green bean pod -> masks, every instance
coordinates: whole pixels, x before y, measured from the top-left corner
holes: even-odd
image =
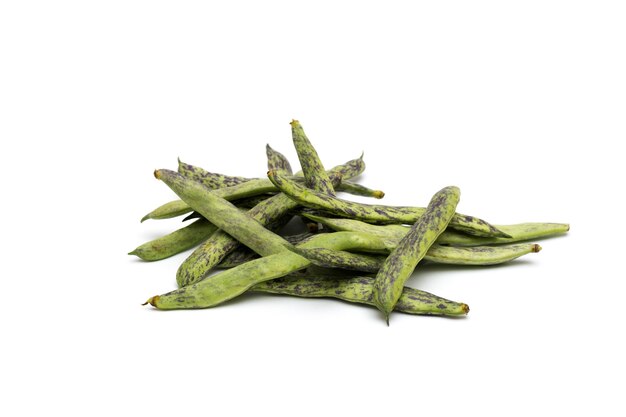
[[[225,256],[221,262],[216,267],[224,269],[234,267],[259,257],[255,252],[244,246],[239,245],[238,247]],[[301,244],[313,237],[313,234],[305,232],[296,235],[284,236],[287,241],[293,245]]]
[[[145,220],[152,219],[157,219],[155,220],[174,218],[188,213],[192,211],[191,207],[182,200],[175,200],[164,204],[158,207],[149,213],[144,216],[141,220],[142,224]]]
[[[206,239],[218,229],[212,224],[205,219],[201,218],[187,226],[166,235],[145,243],[139,246],[128,254],[135,255],[146,261],[154,261],[164,259],[191,248],[197,245]]]
[[[241,242],[245,244],[245,242],[235,238],[232,234],[225,230],[218,230],[191,254],[180,266],[177,271],[176,280],[180,288],[197,282],[203,278],[227,256],[231,252],[237,248]],[[279,220],[296,207],[297,203],[281,193],[270,198],[260,203],[249,211],[247,214],[251,219],[255,220],[264,226]],[[332,176],[333,180],[339,181],[338,175],[333,173]]]
[[[239,246],[238,240],[221,231],[217,231],[192,253],[180,266],[177,271],[176,280],[180,288],[197,282],[207,276],[213,268],[217,266],[229,253]],[[254,219],[264,225],[274,221],[297,207],[297,203],[285,195],[281,193],[266,200],[262,203],[252,209],[248,214]],[[336,180],[341,176],[340,172],[346,172],[348,175],[356,173],[350,165],[351,161],[349,161],[345,170],[332,170],[329,176]]]
[[[376,277],[374,285],[374,301],[379,310],[383,313],[388,324],[390,314],[403,291],[404,284],[410,276],[418,263],[426,254],[428,250],[448,225],[455,213],[456,207],[460,198],[460,191],[457,187],[451,186],[442,189],[433,196],[423,215],[411,228],[407,234],[390,254],[381,267]]]
[[[178,173],[184,176],[184,177],[192,179],[202,184],[210,189],[217,189],[234,186],[252,180],[249,178],[234,176],[230,176],[207,171],[202,168],[185,163],[178,159]]]
[[[309,260],[314,265],[326,268],[339,268],[349,270],[367,272],[378,272],[385,259],[385,256],[381,256],[358,254],[345,251],[340,251],[324,248],[316,248],[306,249],[294,247],[291,250]]]
[[[500,264],[510,261],[530,253],[538,253],[541,249],[540,245],[531,243],[523,243],[510,245],[494,246],[454,247],[434,244],[429,248],[423,260],[435,263],[471,266],[482,266]],[[385,256],[368,255],[322,248],[304,249],[295,247],[291,250],[311,261],[314,265],[327,268],[339,268],[349,270],[375,273],[379,271],[385,260]]]
[[[445,246],[436,244],[431,246],[424,259],[435,263],[461,265],[473,265],[480,266],[500,264],[510,261],[530,253],[537,253],[542,249],[540,245],[532,243],[519,243],[515,244],[496,246],[481,246],[463,247]]]
[[[335,167],[329,170],[329,176],[331,172],[340,175],[343,181],[357,177],[364,172],[366,166],[363,158],[364,154],[362,153],[360,157],[349,161],[341,165]]]
[[[425,212],[425,208],[417,207],[370,205],[344,200],[304,188],[295,182],[290,180],[278,172],[269,170],[268,177],[280,190],[303,206],[330,212],[337,215],[363,220],[387,223],[405,223],[414,224]],[[473,217],[455,213],[449,227],[470,234],[480,236],[489,236],[508,237],[508,235],[483,220]]]
[[[285,156],[279,152],[275,150],[267,143],[266,148],[267,162],[268,170],[277,170],[285,172],[288,175],[292,175],[292,170],[291,166],[289,162]]]
[[[349,194],[360,196],[368,197],[372,197],[378,199],[382,199],[385,195],[384,191],[372,189],[356,183],[347,181],[343,181],[337,189],[337,191],[345,192]]]
[[[179,197],[212,223],[256,252],[264,256],[281,252],[291,245],[284,239],[268,230],[255,220],[245,213],[241,213],[233,204],[216,195],[219,190],[211,191],[197,182],[170,170],[156,170],[155,177],[166,183]]]
[[[291,124],[293,141],[302,169],[306,182],[308,187],[319,192],[333,196],[335,195],[334,188],[322,163],[315,149],[306,135],[300,123],[296,120],[292,120]]]
[[[238,201],[237,205],[245,207],[252,207],[257,203],[281,191],[268,179],[248,179],[246,182],[215,190],[216,195],[229,201]],[[142,218],[142,222],[148,219],[165,219],[179,216],[193,211],[183,200],[174,200],[163,205],[157,208]],[[337,190],[357,195],[378,198],[385,194],[378,190],[373,190],[361,185],[349,182],[343,183],[343,177],[337,185]],[[339,170],[334,171],[330,170],[328,174],[332,184],[335,178],[340,178],[341,174]],[[297,182],[302,182],[305,178],[293,177],[289,177]],[[198,217],[195,214],[192,218]]]
[[[471,236],[448,229],[441,234],[436,243],[442,245],[465,246],[480,246],[498,244],[506,244],[549,237],[569,232],[569,224],[557,223],[522,223],[511,225],[495,225],[498,229],[510,235],[510,238],[503,238]],[[318,222],[331,229],[338,231],[351,231],[367,233],[377,236],[387,243],[388,247],[393,248],[406,234],[410,228],[402,225],[375,225],[357,220],[344,218],[331,218],[303,211],[301,215]]]
[[[205,278],[195,283],[164,294],[151,297],[144,304],[150,304],[159,309],[185,309],[206,308],[216,306],[241,294],[254,285],[267,280],[281,277],[307,267],[311,264],[307,259],[288,250],[276,254],[265,256]],[[333,249],[384,249],[383,243],[378,238],[368,235],[352,232],[338,232],[334,233],[317,235],[299,246],[304,248],[325,247]],[[161,173],[162,178],[165,173]]]
[[[294,277],[288,276],[255,284],[249,291],[304,297],[313,297],[336,298],[346,301],[374,306],[373,295],[373,287],[374,277],[352,277],[348,278],[326,277],[309,278],[305,277]],[[409,314],[426,315],[459,316],[465,315],[470,311],[467,304],[454,302],[427,292],[407,287],[404,288],[402,293],[393,310]]]

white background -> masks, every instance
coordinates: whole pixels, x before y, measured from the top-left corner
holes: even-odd
[[[0,6],[0,122],[2,189],[1,391],[0,414],[10,416],[50,414],[77,415],[386,415],[623,415],[624,358],[623,325],[624,151],[617,151],[626,134],[626,15],[623,1],[295,2],[177,2],[4,1]],[[471,313],[462,320],[394,314],[388,328],[376,310],[332,300],[306,300],[254,294],[210,310],[161,312],[140,305],[147,297],[175,289],[175,271],[187,254],[149,264],[125,255],[137,245],[181,226],[179,219],[138,223],[143,214],[175,196],[151,175],[155,168],[176,168],[176,157],[215,172],[255,177],[266,172],[264,146],[269,142],[297,164],[288,121],[297,117],[328,167],[365,153],[367,169],[360,182],[386,191],[386,203],[424,205],[442,186],[454,184],[463,190],[459,211],[502,224],[532,221],[570,222],[572,231],[565,237],[542,241],[543,251],[502,267],[480,268],[422,267],[408,284],[470,305]]]

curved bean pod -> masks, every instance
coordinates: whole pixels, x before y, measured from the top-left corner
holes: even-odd
[[[498,229],[510,235],[510,238],[494,238],[471,236],[448,229],[441,234],[436,243],[443,245],[466,246],[479,246],[497,244],[506,244],[549,237],[569,232],[569,224],[557,223],[522,223],[511,225],[495,225]],[[357,220],[344,218],[331,218],[310,213],[303,212],[302,215],[337,231],[351,231],[369,233],[383,239],[391,249],[408,233],[409,227],[398,225],[375,225]]]
[[[371,189],[360,184],[355,183],[347,181],[342,181],[342,182],[337,189],[337,191],[345,192],[354,195],[369,197],[372,197],[378,199],[382,199],[385,195],[384,191]]]
[[[275,150],[267,143],[266,148],[267,162],[268,170],[278,170],[286,172],[288,175],[292,175],[292,170],[291,166],[289,162],[285,156],[279,152]]]
[[[374,306],[373,297],[373,287],[374,277],[353,277],[349,278],[323,277],[310,278],[302,277],[285,277],[259,283],[253,286],[249,291],[306,297],[323,297],[336,298],[346,301]],[[409,314],[430,315],[457,316],[465,315],[470,311],[467,304],[454,302],[427,292],[405,287],[393,310]]]
[[[128,254],[135,255],[146,261],[154,261],[164,259],[196,246],[207,238],[218,229],[212,224],[205,219],[201,218],[185,227],[166,235],[145,243],[139,246]]]
[[[177,271],[176,281],[180,288],[199,281],[208,275],[212,269],[218,265],[229,253],[239,246],[239,241],[232,237],[222,231],[217,231],[190,255],[180,266]],[[297,207],[297,203],[282,193],[280,193],[266,200],[253,208],[248,214],[256,220],[265,225],[285,215],[289,212]],[[355,172],[348,161],[346,169],[342,169],[332,170],[329,176],[336,179],[340,177],[340,172],[345,172],[349,175]]]
[[[388,223],[415,223],[425,212],[426,208],[416,207],[371,205],[353,202],[326,195],[303,187],[275,171],[268,171],[268,177],[280,190],[302,205],[307,207],[330,212],[341,216],[364,220]],[[508,235],[483,220],[473,217],[460,214],[455,214],[449,226],[472,235],[487,236],[508,237]]]
[[[364,154],[362,153],[360,157],[349,161],[344,164],[335,167],[329,170],[329,174],[332,172],[339,174],[343,180],[354,178],[360,175],[364,171],[366,166],[363,158]]]
[[[291,250],[311,261],[314,265],[326,268],[340,268],[348,270],[367,272],[378,272],[385,259],[385,256],[378,256],[350,253],[352,252],[332,250],[325,248],[314,248],[308,249],[293,247]]]
[[[234,267],[259,257],[255,252],[244,246],[239,245],[236,249],[232,251],[227,255],[224,258],[217,266],[219,268],[225,269]],[[305,242],[314,236],[313,234],[306,232],[295,235],[285,236],[283,237],[294,246]]]
[[[151,219],[167,219],[177,217],[188,213],[192,211],[191,207],[182,200],[175,200],[164,204],[158,207],[149,213],[142,217],[141,221],[142,223],[146,220]]]
[[[180,288],[197,282],[203,278],[227,256],[231,252],[239,246],[240,242],[249,246],[245,241],[238,239],[226,230],[218,230],[191,254],[180,266],[177,271],[176,280]],[[288,212],[296,207],[297,203],[281,193],[262,202],[250,210],[247,214],[250,218],[257,221],[264,226],[277,221],[286,216]],[[336,173],[331,175],[334,180],[339,180]]]
[[[268,230],[245,213],[241,213],[233,204],[216,195],[219,190],[211,191],[197,182],[187,178],[173,171],[167,170],[156,170],[154,176],[168,185],[179,197],[212,223],[262,256],[274,254],[286,250],[290,245],[286,240]]]
[[[241,294],[257,283],[284,276],[292,272],[308,267],[311,263],[307,259],[288,250],[276,254],[265,256],[205,278],[195,283],[164,294],[151,297],[144,304],[150,304],[159,309],[185,309],[206,308],[216,306]],[[381,241],[373,236],[352,232],[339,232],[335,233],[317,235],[299,246],[304,248],[325,247],[333,249],[376,249],[384,247]]]
[[[334,188],[322,163],[315,149],[307,137],[300,123],[296,120],[292,120],[291,124],[293,141],[302,169],[304,177],[308,187],[319,192],[333,196],[335,195]]]
[[[389,325],[389,316],[402,292],[406,281],[410,276],[418,263],[426,254],[428,250],[448,225],[455,213],[456,207],[460,198],[460,189],[452,186],[443,188],[433,196],[423,215],[411,228],[407,234],[390,254],[381,267],[374,282],[374,301],[378,309],[383,313]]]
[[[210,172],[198,167],[185,163],[178,159],[178,172],[185,177],[199,182],[210,189],[217,189],[234,186],[252,180],[249,178],[235,176],[231,176]]]
[[[495,246],[452,247],[433,244],[424,257],[425,261],[436,263],[469,266],[480,266],[500,264],[510,261],[530,253],[538,253],[541,249],[541,245],[530,243]],[[311,261],[314,265],[327,268],[339,268],[350,270],[374,273],[379,271],[385,260],[385,256],[374,256],[322,248],[302,249],[297,247],[290,249]]]

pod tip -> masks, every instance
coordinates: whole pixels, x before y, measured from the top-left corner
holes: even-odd
[[[128,253],[128,255],[134,255],[138,256],[137,251],[136,249]]]
[[[291,119],[293,120],[290,122],[290,124],[292,127],[297,127],[299,125],[299,121],[295,119]]]
[[[377,199],[382,199],[385,195],[385,193],[383,191],[379,190],[375,190],[373,193],[373,197]]]
[[[389,321],[390,315],[389,313],[385,313],[385,320],[388,327],[389,327]]]
[[[150,297],[147,301],[142,304],[144,306],[148,304],[152,305],[153,307],[157,307],[156,303],[157,304],[159,298],[160,298],[157,294],[157,296]]]
[[[542,249],[542,247],[538,244],[534,244],[532,248],[532,252],[536,253],[541,251]]]
[[[160,179],[161,175],[162,175],[160,171],[160,169],[159,171],[158,169],[154,171],[154,174],[155,178]]]
[[[461,304],[461,308],[463,312],[463,313],[467,315],[469,313],[470,309],[468,305],[464,303]]]
[[[146,220],[150,219],[150,217],[151,219],[150,214],[148,214],[143,217],[142,218],[140,221],[140,223],[142,223]]]

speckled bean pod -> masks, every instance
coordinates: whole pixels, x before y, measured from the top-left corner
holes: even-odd
[[[307,267],[311,264],[307,259],[288,250],[273,255],[269,255],[246,263],[205,278],[197,282],[162,295],[150,297],[146,302],[160,309],[183,309],[206,308],[216,306],[241,294],[257,283],[280,277]],[[368,235],[352,232],[339,232],[335,233],[317,235],[299,246],[304,248],[325,247],[338,250],[347,249],[361,250],[366,249],[383,249],[384,245],[378,238]]]
[[[314,265],[326,268],[340,268],[348,270],[367,272],[378,272],[386,257],[382,256],[359,254],[344,251],[340,251],[324,248],[314,248],[308,249],[295,247],[290,250],[310,260]]]
[[[234,176],[230,176],[222,174],[214,173],[207,171],[202,168],[189,164],[185,163],[178,159],[178,172],[185,177],[199,182],[210,189],[217,189],[234,186],[252,180],[249,178]]]
[[[437,244],[459,246],[480,246],[498,244],[506,244],[549,237],[569,232],[569,224],[555,223],[522,223],[511,225],[497,225],[496,227],[511,236],[510,238],[494,238],[471,236],[448,229],[437,238]],[[344,218],[332,218],[309,213],[301,213],[306,217],[318,222],[331,229],[338,231],[353,231],[367,233],[380,237],[392,249],[408,233],[409,227],[398,225],[375,225],[357,220]]]
[[[249,291],[305,297],[314,297],[335,298],[350,302],[374,306],[373,297],[373,287],[374,277],[352,277],[348,278],[326,277],[309,278],[305,277],[285,277],[255,284]],[[411,314],[426,315],[460,316],[465,315],[470,311],[467,304],[451,301],[426,292],[404,286],[402,294],[394,307],[394,311]]]
[[[288,160],[284,155],[279,152],[275,150],[267,143],[266,148],[267,162],[268,170],[277,170],[285,172],[288,175],[292,175],[292,169],[290,164]]]
[[[238,240],[221,231],[217,231],[192,253],[178,268],[176,278],[178,286],[183,287],[198,282],[209,274],[211,270],[215,267],[231,252],[240,245]],[[263,224],[274,221],[297,207],[297,203],[284,194],[280,193],[266,200],[251,210],[248,215]],[[339,179],[342,171],[350,175],[358,175],[357,167],[364,167],[364,165],[354,164],[350,160],[344,169],[340,166],[333,169],[330,176],[335,179]]]
[[[191,212],[192,210],[187,203],[181,200],[175,200],[164,204],[158,207],[149,213],[144,216],[141,220],[142,224],[145,220],[152,219],[159,220],[163,219],[167,219],[177,217]]]
[[[155,177],[166,183],[179,197],[212,223],[258,253],[264,256],[281,252],[291,245],[281,237],[269,231],[258,222],[245,213],[241,213],[233,204],[216,195],[219,190],[211,191],[197,182],[187,178],[173,171],[167,170],[156,170]]]
[[[312,189],[328,195],[335,196],[334,188],[324,167],[315,149],[307,137],[300,123],[296,120],[292,120],[291,124],[293,141],[300,163],[307,186]]]
[[[396,206],[370,205],[344,200],[307,189],[292,181],[275,171],[268,171],[268,177],[281,191],[302,205],[307,207],[330,212],[337,215],[363,220],[387,223],[403,223],[414,224],[425,212],[426,208]],[[460,214],[455,214],[449,226],[472,235],[508,237],[508,235],[483,220],[473,217]]]
[[[250,202],[254,202],[256,198],[265,199],[281,191],[267,179],[248,179],[245,183],[241,183],[214,191],[217,195],[229,201],[242,201],[237,205],[251,206]],[[165,219],[179,216],[193,211],[183,200],[174,200],[163,205],[157,208],[142,218],[142,222],[148,219]],[[341,174],[341,170],[330,170],[328,174],[329,178],[332,177],[331,183],[335,182],[334,178],[341,178],[341,182],[337,183],[337,189],[351,194],[377,198],[381,198],[385,194],[379,190],[373,190],[362,185],[348,182],[344,184]],[[291,177],[289,178],[297,182],[303,182],[305,178]],[[192,218],[198,217],[194,215]]]
[[[259,255],[245,246],[240,245],[228,254],[224,258],[216,267],[225,269],[234,267],[259,257]],[[314,236],[314,234],[306,232],[300,234],[284,236],[287,241],[293,245],[297,245],[305,242]]]
[[[247,245],[245,241],[238,239],[226,230],[218,230],[191,254],[180,266],[177,271],[176,280],[180,288],[197,282],[203,278],[227,256],[231,252],[239,246],[240,242]],[[264,226],[277,221],[286,216],[288,212],[296,207],[298,204],[281,193],[270,198],[260,203],[249,211],[247,214],[251,219],[255,220]],[[339,181],[338,174],[332,174],[333,180]]]
[[[442,189],[433,196],[424,213],[385,260],[376,277],[374,284],[374,301],[378,309],[383,313],[388,324],[390,314],[403,291],[404,284],[410,276],[418,263],[426,254],[438,237],[445,229],[455,213],[456,207],[460,198],[460,191],[457,187],[451,186]]]
[[[432,245],[424,257],[425,261],[436,263],[470,266],[480,266],[500,264],[510,261],[530,253],[538,253],[541,249],[540,245],[531,243],[521,243],[508,245],[496,246],[452,247],[453,246]],[[368,255],[322,248],[309,249],[293,248],[291,250],[310,260],[314,265],[327,268],[340,268],[348,270],[367,272],[378,272],[385,260],[385,256]]]
[[[146,261],[154,261],[164,259],[191,248],[199,244],[206,239],[218,229],[213,224],[202,218],[180,229],[166,235],[145,243],[139,246],[128,254],[135,255]]]

